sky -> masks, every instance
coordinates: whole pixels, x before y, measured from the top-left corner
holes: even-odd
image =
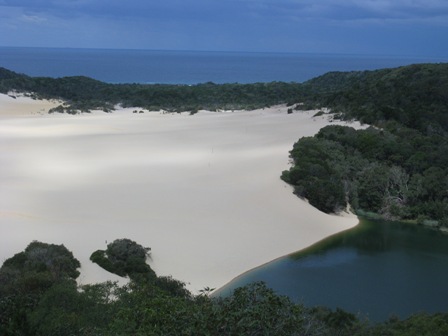
[[[0,46],[96,48],[129,49],[226,51],[322,53],[397,55],[440,57],[448,57],[448,0],[0,0]]]

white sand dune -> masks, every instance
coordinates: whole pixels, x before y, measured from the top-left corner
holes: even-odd
[[[38,100],[26,95],[19,93],[12,92],[7,95],[3,94],[0,94],[0,117],[14,117],[21,116],[40,115],[47,114],[48,110],[61,104],[61,101],[53,100]]]
[[[170,275],[187,283],[189,289],[196,291],[206,287],[220,287],[243,272],[279,257],[301,249],[327,236],[356,225],[357,218],[326,215],[293,195],[291,187],[280,180],[279,176],[289,165],[288,152],[300,137],[313,135],[322,127],[329,124],[327,117],[312,118],[314,112],[297,112],[287,115],[285,106],[247,112],[201,112],[195,115],[150,113],[134,114],[130,108],[109,114],[97,113],[82,115],[35,115],[30,112],[43,111],[57,102],[26,101],[22,98],[13,99],[3,95],[0,99],[0,262],[22,250],[33,240],[66,245],[82,263],[80,282],[85,283],[118,279],[89,261],[90,254],[97,249],[105,249],[105,243],[118,238],[129,238],[152,248],[151,265],[159,275]]]

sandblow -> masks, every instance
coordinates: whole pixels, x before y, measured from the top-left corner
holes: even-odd
[[[330,235],[353,226],[358,222],[355,216],[336,216],[322,213],[294,195],[290,186],[279,179],[281,172],[289,167],[288,152],[300,137],[312,135],[330,122],[328,115],[313,117],[316,111],[287,113],[285,105],[252,111],[218,112],[201,111],[195,115],[155,112],[133,113],[133,109],[124,109],[109,113],[98,112],[76,115],[35,115],[20,97],[11,102],[9,97],[2,95],[0,101],[0,182],[2,186],[0,193],[0,261],[21,251],[33,240],[65,245],[81,261],[82,267],[79,282],[84,284],[119,279],[89,261],[90,254],[97,249],[105,249],[107,243],[119,238],[129,238],[152,249],[150,265],[160,275],[170,275],[187,283],[188,288],[194,292],[206,287],[219,287],[244,272],[269,261],[304,248]],[[47,102],[36,111],[49,108],[57,103]]]

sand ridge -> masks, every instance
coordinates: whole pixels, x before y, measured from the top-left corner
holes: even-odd
[[[22,250],[33,240],[66,245],[82,263],[80,282],[87,283],[119,279],[89,262],[89,256],[95,249],[104,249],[107,242],[127,237],[153,249],[150,264],[159,275],[170,275],[187,283],[190,290],[197,291],[205,287],[219,287],[245,271],[282,256],[304,248],[328,236],[357,224],[357,218],[324,214],[292,194],[292,188],[279,179],[281,172],[289,167],[288,152],[300,137],[313,135],[322,127],[329,124],[328,115],[313,117],[316,111],[287,113],[287,106],[280,106],[252,111],[218,112],[201,111],[193,117],[187,113],[169,114],[159,112],[133,113],[133,109],[124,109],[110,113],[97,112],[79,115],[37,115],[30,113],[30,107],[17,98],[12,102],[3,95],[0,99],[0,230],[0,261]]]

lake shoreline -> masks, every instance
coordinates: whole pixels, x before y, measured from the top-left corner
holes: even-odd
[[[375,323],[384,322],[394,316],[403,319],[422,312],[433,314],[447,310],[446,295],[446,283],[448,275],[444,270],[448,262],[448,252],[445,235],[425,227],[381,220],[371,220],[362,217],[356,227],[330,236],[307,248],[246,273],[227,285],[217,294],[225,297],[231,294],[233,290],[251,283],[262,281],[279,295],[285,295],[294,302],[310,307],[323,306],[333,309],[339,308]],[[425,291],[419,291],[415,288],[425,288]]]
[[[352,226],[324,237],[308,246],[301,249],[278,257],[270,261],[268,261],[260,265],[248,270],[232,279],[222,286],[218,288],[214,288],[210,293],[210,296],[213,297],[225,296],[228,294],[224,293],[227,286],[242,279],[249,274],[265,267],[270,264],[274,263],[280,260],[306,251],[314,246],[319,244],[328,239],[330,239],[335,236],[341,234],[345,232],[353,229],[360,225],[360,220],[354,225]],[[352,218],[354,216],[357,218],[354,214],[345,212],[342,214],[332,214],[335,216],[342,216]]]
[[[356,214],[360,219],[364,218],[368,220],[375,221],[386,221],[401,224],[417,226],[423,227],[428,229],[433,230],[440,232],[444,234],[448,234],[448,227],[441,226],[437,221],[434,221],[425,219],[421,220],[417,219],[392,219],[384,218],[381,214],[370,212],[366,212],[359,209]]]
[[[302,249],[326,237],[357,225],[357,219],[324,214],[293,194],[292,188],[280,179],[281,172],[289,166],[288,151],[300,136],[311,136],[328,124],[348,124],[332,120],[329,115],[314,117],[316,111],[297,111],[289,115],[285,105],[251,111],[199,112],[192,116],[187,113],[166,114],[158,112],[133,113],[135,108],[120,109],[110,113],[96,111],[79,115],[45,114],[60,101],[36,101],[29,97],[9,97],[3,94],[0,101],[1,128],[0,136],[7,147],[0,148],[0,160],[4,168],[0,172],[0,179],[4,186],[0,196],[3,201],[0,224],[6,234],[2,236],[0,256],[3,260],[22,250],[33,240],[66,245],[82,263],[79,282],[83,284],[122,279],[101,269],[89,261],[90,254],[115,239],[128,238],[152,249],[151,267],[160,275],[169,275],[186,283],[188,289],[197,292],[205,287],[219,288],[237,276],[266,262]],[[352,122],[350,126],[361,127],[360,123]]]

